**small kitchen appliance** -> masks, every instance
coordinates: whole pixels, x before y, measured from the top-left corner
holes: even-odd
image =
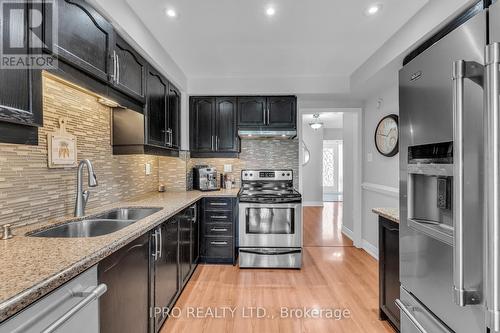
[[[215,191],[220,189],[217,171],[215,167],[211,167],[207,165],[198,165],[193,168],[193,188],[197,190],[204,191]]]

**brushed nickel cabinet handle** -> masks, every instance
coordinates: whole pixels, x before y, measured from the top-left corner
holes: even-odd
[[[211,231],[216,232],[226,232],[229,230],[226,228],[212,228]]]
[[[212,240],[211,245],[228,245],[228,242],[226,241],[213,241]]]
[[[209,217],[213,218],[218,219],[226,219],[229,217],[222,215],[212,215]]]

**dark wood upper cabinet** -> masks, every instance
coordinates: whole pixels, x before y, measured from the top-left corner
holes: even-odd
[[[266,97],[238,97],[238,127],[256,127],[265,126],[266,122]]]
[[[172,148],[176,149],[180,149],[180,125],[181,99],[181,95],[178,89],[171,83],[169,84],[168,99],[167,129],[169,137],[171,138],[167,138],[167,142]]]
[[[145,79],[147,71],[147,61],[124,40],[119,35],[115,35],[115,42],[112,54],[112,60],[109,64],[113,67],[110,69],[111,77],[111,81],[114,88],[142,103],[145,103],[146,87]]]
[[[191,154],[196,153],[204,153],[213,152],[215,147],[214,140],[214,125],[213,125],[215,110],[215,98],[211,97],[191,97],[190,116],[190,146]]]
[[[147,120],[147,143],[153,145],[166,147],[167,137],[167,105],[168,83],[161,74],[160,74],[152,68],[149,68],[147,78],[147,110],[146,114]]]
[[[237,127],[237,97],[216,97],[215,120],[215,149],[219,152],[233,152],[237,153],[239,151]]]
[[[285,96],[281,97],[267,97],[267,126],[274,128],[280,127],[289,128],[296,128],[296,118],[297,116],[296,99],[294,96]]]
[[[263,129],[268,128],[282,128],[295,129],[297,113],[296,100],[296,96],[278,96],[274,97],[238,97],[238,127],[243,128],[259,128]]]
[[[114,44],[114,34],[112,25],[87,3],[81,0],[57,0],[57,6],[58,38],[57,43],[53,43],[49,25],[46,26],[45,39],[45,44],[50,48],[49,51],[57,54],[59,59],[95,77],[104,81],[108,81],[110,77],[110,71],[112,67],[110,64],[112,51],[111,50]]]
[[[192,157],[237,157],[239,153],[239,140],[237,132],[237,97],[191,97],[190,108],[190,149]]]
[[[43,126],[42,93],[42,84],[41,71],[34,69],[23,69],[19,68],[11,69],[5,69],[1,68],[0,73],[0,142],[31,144],[37,144],[38,140],[38,134],[37,126]],[[20,41],[14,41],[14,45],[23,45],[15,49],[18,54],[30,54],[30,48],[28,34],[29,30],[24,28],[31,25],[29,21],[32,17],[27,13],[31,5],[28,1],[24,7],[24,20],[10,22],[8,16],[3,25],[16,29],[21,33],[12,33],[10,37],[18,37]]]

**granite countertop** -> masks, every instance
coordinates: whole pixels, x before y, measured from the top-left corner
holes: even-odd
[[[206,192],[192,191],[153,193],[129,200],[119,202],[88,211],[87,215],[91,215],[119,207],[162,207],[162,210],[131,225],[116,232],[102,236],[87,238],[46,238],[26,237],[26,233],[51,225],[59,224],[73,218],[69,216],[41,223],[13,229],[14,238],[7,240],[0,240],[0,262],[2,266],[0,273],[0,322],[11,316],[97,263],[104,258],[153,228],[203,197],[224,196],[236,197],[238,189]]]
[[[399,224],[399,208],[373,208],[372,211],[373,212],[385,218],[395,222]]]

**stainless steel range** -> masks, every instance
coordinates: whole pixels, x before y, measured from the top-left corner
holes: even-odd
[[[302,256],[302,201],[300,193],[293,188],[293,170],[242,170],[242,187],[239,194],[239,267],[244,268],[258,267],[263,268],[300,268]]]

